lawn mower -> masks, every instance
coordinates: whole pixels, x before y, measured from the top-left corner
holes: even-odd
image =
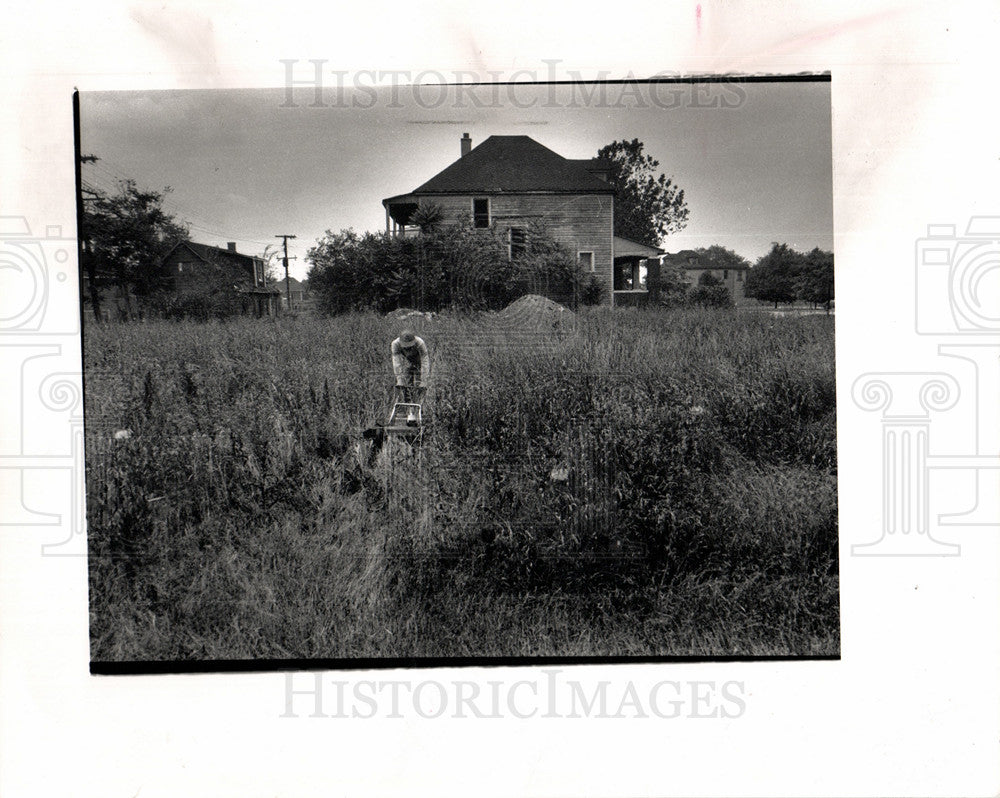
[[[368,444],[367,456],[363,457],[366,466],[373,467],[381,451],[388,445],[392,449],[392,444],[397,442],[402,444],[408,454],[422,446],[423,441],[424,427],[421,401],[412,400],[423,400],[424,390],[419,388],[408,388],[401,386],[395,386],[392,406],[386,419],[377,421],[372,427],[366,428],[363,432],[363,438]]]

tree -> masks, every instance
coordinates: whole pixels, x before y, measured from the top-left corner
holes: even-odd
[[[161,260],[174,245],[189,238],[188,228],[163,209],[163,201],[170,188],[159,191],[141,190],[133,180],[121,180],[115,194],[98,192],[86,202],[81,233],[85,242],[84,257],[88,274],[92,275],[91,290],[98,291],[97,278],[108,280],[124,294],[132,293],[148,297],[162,287],[162,277]]]
[[[700,248],[693,250],[697,253],[699,263],[708,264],[714,269],[746,269],[750,267],[750,262],[735,252],[719,245],[713,245],[707,248]]]
[[[321,308],[330,314],[359,309],[373,309],[384,313],[402,306],[432,311],[450,307],[476,310],[501,308],[524,293],[540,293],[567,298],[578,297],[584,279],[572,254],[548,235],[539,223],[530,225],[525,231],[523,250],[512,260],[506,230],[473,228],[471,217],[466,216],[456,225],[444,226],[418,236],[399,238],[382,234],[328,231],[306,254],[311,267],[307,278]]]
[[[698,285],[690,290],[688,297],[690,302],[695,305],[705,307],[732,307],[734,303],[728,289],[723,282],[709,271],[704,271],[699,278]]]
[[[797,296],[797,284],[804,262],[803,256],[785,244],[773,243],[771,251],[759,259],[747,275],[745,293],[747,297],[774,303],[776,309],[779,302],[792,302]]]
[[[662,173],[658,174],[659,162],[643,152],[644,144],[637,139],[616,141],[601,148],[596,157],[610,161],[611,166],[608,181],[616,190],[614,206],[614,234],[628,238],[656,248],[663,238],[684,228],[687,224],[688,212],[683,191]]]
[[[417,226],[422,233],[432,233],[438,230],[444,222],[444,212],[442,206],[436,203],[422,201],[411,215],[408,224]]]
[[[273,259],[281,249],[280,244],[267,244],[262,253],[258,256],[264,261],[264,281],[266,285],[278,284],[284,277],[283,271]]]
[[[686,303],[689,286],[685,271],[677,265],[663,262],[660,266],[658,279],[656,281],[660,303],[667,306],[678,306]]]
[[[834,258],[833,253],[815,248],[804,256],[804,263],[796,284],[796,292],[797,298],[816,304],[823,304],[829,312],[830,303],[834,298]]]

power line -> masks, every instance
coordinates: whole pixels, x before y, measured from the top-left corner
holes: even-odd
[[[212,220],[200,213],[194,213],[164,194],[161,199],[162,204],[180,215],[187,226],[195,229],[202,233],[217,237],[224,240],[238,239],[249,243],[264,245],[269,244],[267,240],[247,238],[243,236],[221,231],[217,228],[221,226],[216,220]],[[101,181],[96,180],[92,182],[95,187],[105,193],[116,191],[121,182],[134,179],[112,170],[100,163],[88,162],[101,172]],[[192,221],[191,217],[208,222],[212,227]],[[115,188],[109,188],[101,183],[106,180],[111,180]],[[104,161],[121,169],[120,165],[115,164],[102,157],[97,161]]]
[[[206,233],[228,239],[235,237],[254,243],[265,245],[270,242],[266,240],[247,238],[234,235],[218,230],[225,225],[220,221],[207,216],[202,212],[195,212],[185,205],[181,204],[168,194],[164,193],[162,197],[162,204],[185,217],[188,225],[196,228]],[[131,179],[122,177],[128,170],[113,161],[107,162],[118,169],[117,173],[104,167],[104,172],[114,180]],[[189,218],[200,219],[202,223],[191,222]]]

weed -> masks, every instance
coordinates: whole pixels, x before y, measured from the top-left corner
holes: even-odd
[[[198,323],[143,322],[85,330],[88,516],[91,563],[92,656],[96,659],[400,656],[433,655],[831,653],[839,649],[837,558],[835,399],[832,318],[772,319],[709,309],[647,312],[583,309],[571,329],[499,336],[474,315],[443,315],[423,325],[434,365],[423,448],[390,450],[370,469],[354,448],[388,402],[388,343],[398,331],[392,321],[372,314]],[[125,428],[132,434],[115,439],[108,431]]]

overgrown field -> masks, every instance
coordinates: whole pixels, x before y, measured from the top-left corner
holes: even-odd
[[[522,329],[479,318],[438,317],[419,328],[431,348],[434,376],[426,406],[427,434],[418,452],[397,444],[368,467],[356,452],[361,430],[386,412],[390,384],[389,343],[400,323],[374,314],[215,323],[149,322],[85,329],[88,517],[90,547],[92,656],[95,660],[320,657],[828,654],[839,651],[836,446],[833,318],[781,318],[716,311],[593,311],[582,313],[561,329]]]

